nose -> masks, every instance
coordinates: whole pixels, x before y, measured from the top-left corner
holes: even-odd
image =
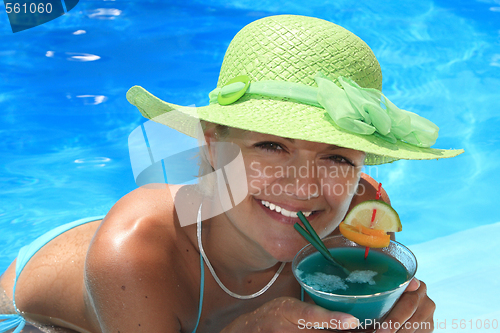
[[[307,160],[305,163],[290,165],[286,168],[287,171],[283,180],[285,194],[299,200],[307,200],[319,197],[321,189],[320,185],[320,181],[316,171],[316,167],[313,161]]]

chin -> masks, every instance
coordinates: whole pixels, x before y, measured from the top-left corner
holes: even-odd
[[[297,241],[292,242],[281,242],[275,243],[271,249],[268,249],[268,252],[272,257],[281,262],[291,262],[295,256],[302,248],[308,244],[306,241],[300,242],[295,242]]]

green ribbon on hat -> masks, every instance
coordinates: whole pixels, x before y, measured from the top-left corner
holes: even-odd
[[[325,109],[330,116],[333,123],[342,129],[353,133],[365,135],[376,135],[392,143],[399,140],[418,147],[429,147],[434,144],[438,136],[439,128],[432,122],[414,113],[400,109],[387,99],[379,90],[371,88],[363,88],[351,79],[340,76],[338,80],[342,87],[342,89],[329,78],[319,72],[314,78],[318,87],[313,87],[298,83],[282,81],[261,81],[249,83],[249,77],[245,75],[234,78],[221,88],[217,88],[209,94],[211,104],[230,105],[246,94],[254,94],[274,98],[285,98]]]

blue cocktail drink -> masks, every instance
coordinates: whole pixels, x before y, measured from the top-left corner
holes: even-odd
[[[337,261],[349,271],[349,275],[323,258],[312,245],[305,246],[296,256],[293,261],[292,267],[294,275],[304,289],[310,296],[316,304],[333,311],[339,311],[351,314],[360,320],[360,327],[355,332],[372,331],[380,325],[386,315],[392,308],[415,274],[417,267],[416,259],[412,252],[400,243],[392,241],[388,247],[376,249],[371,249],[369,256],[364,260],[364,248],[342,236],[335,236],[324,239],[324,243]]]

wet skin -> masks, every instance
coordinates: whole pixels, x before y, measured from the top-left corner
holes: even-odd
[[[182,193],[182,188],[174,186],[165,186],[161,189],[137,189],[118,201],[102,222],[93,222],[73,229],[51,241],[30,260],[19,279],[16,295],[17,307],[26,313],[25,318],[36,323],[70,328],[82,332],[192,332],[198,311],[200,276],[199,256],[195,223],[181,228],[172,200]],[[249,194],[236,208],[203,222],[203,242],[205,250],[223,283],[231,290],[240,294],[251,294],[261,289],[275,273],[280,261],[289,261],[306,242],[293,229],[294,218],[284,216],[262,205],[262,200],[272,202],[291,211],[303,210],[315,212],[308,218],[322,237],[337,232],[337,227],[350,206],[375,197],[376,185],[369,176],[358,179],[364,153],[339,147],[231,129],[230,136],[223,138],[238,145],[242,152],[248,177]],[[206,269],[203,311],[198,332],[219,332],[239,317],[265,306],[266,302],[282,296],[300,298],[300,289],[287,264],[277,281],[263,296],[243,302],[224,294]],[[313,160],[316,165],[337,166],[346,176],[329,179],[326,174],[297,178],[286,174],[268,173],[281,165],[299,168],[303,166],[312,167]],[[209,144],[211,160],[215,168],[221,167],[227,157],[212,143],[216,141],[213,132],[207,131],[206,138]],[[339,184],[346,192],[336,193],[322,191],[318,197],[310,198],[312,193],[300,189],[317,189],[309,184],[322,186]],[[11,300],[15,261],[3,275],[0,283]],[[193,222],[201,199],[191,197]],[[354,195],[356,188],[363,189],[362,195]],[[12,308],[1,311],[12,313]]]

